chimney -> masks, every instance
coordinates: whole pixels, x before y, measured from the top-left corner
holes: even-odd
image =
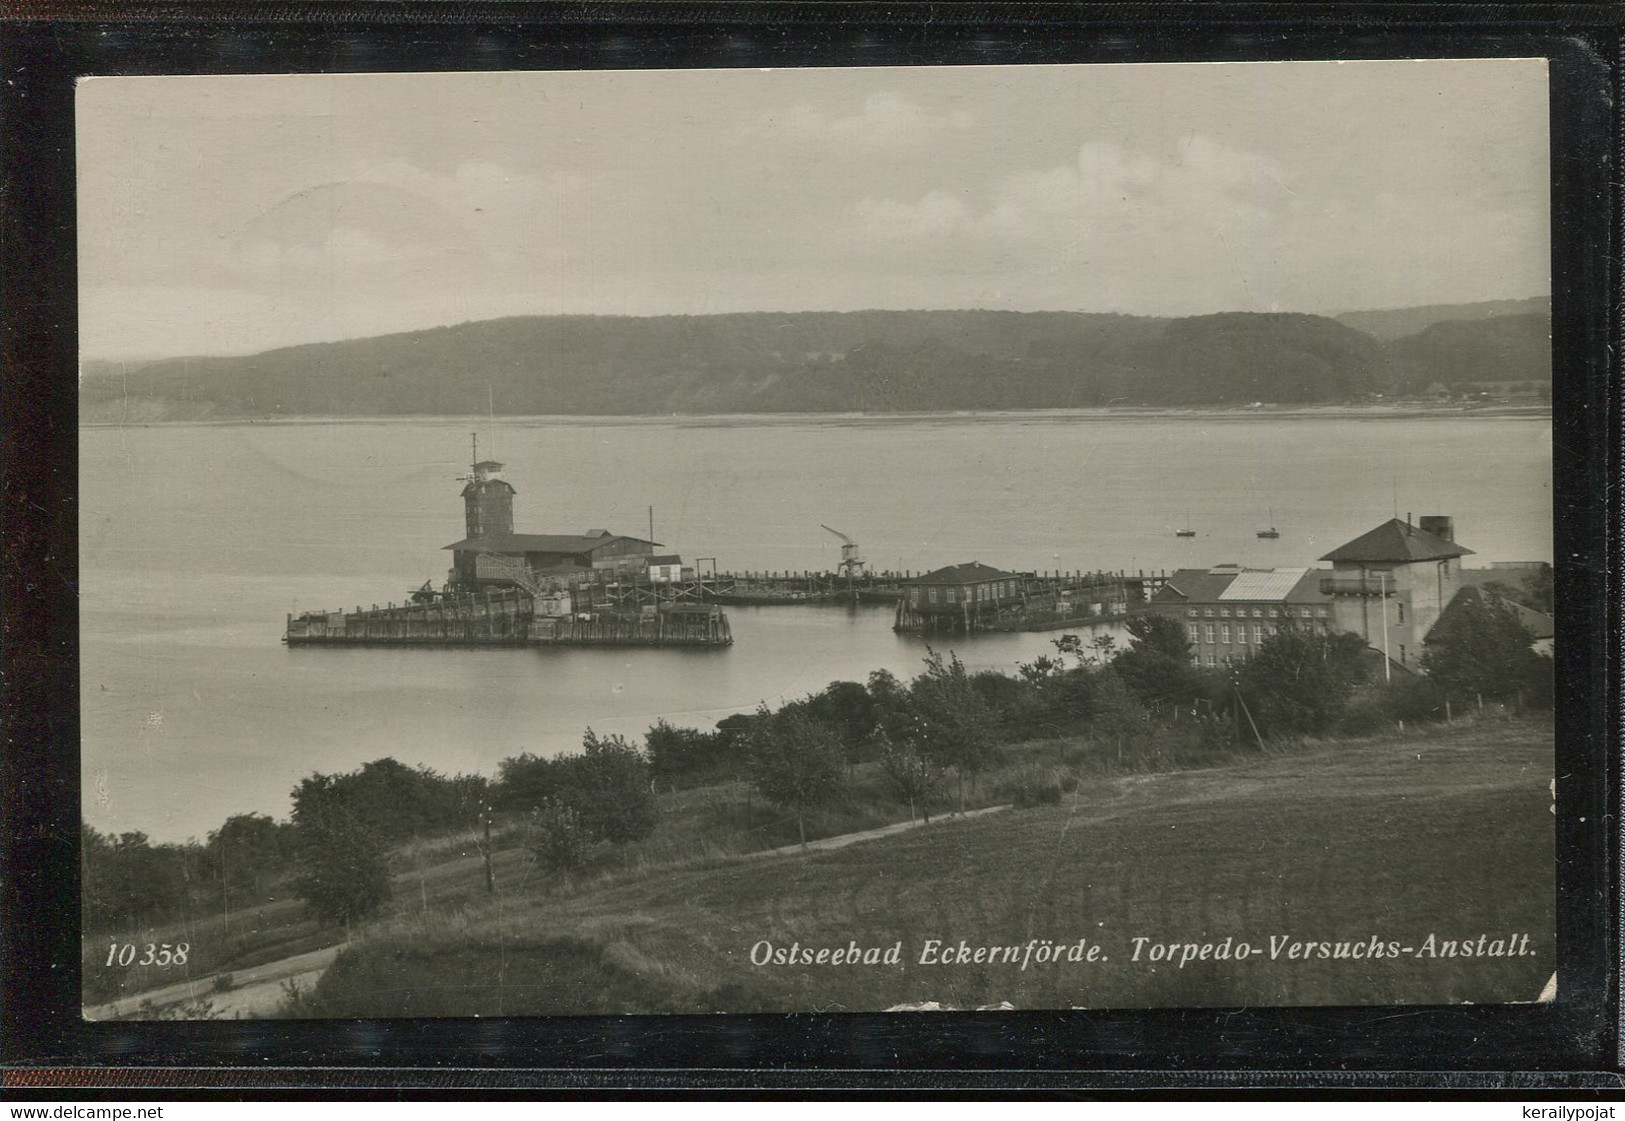
[[[1454,544],[1453,520],[1451,516],[1431,515],[1424,515],[1420,520],[1420,529],[1435,536]]]
[[[1412,513],[1408,511],[1405,524],[1406,528],[1406,534],[1410,536],[1412,529]]]

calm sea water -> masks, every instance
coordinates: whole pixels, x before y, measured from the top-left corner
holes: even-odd
[[[343,771],[384,755],[449,771],[493,772],[504,756],[575,749],[585,728],[638,736],[658,717],[696,726],[886,667],[905,677],[918,671],[925,643],[891,633],[889,608],[729,609],[737,643],[729,650],[289,650],[279,643],[286,612],[401,601],[412,586],[445,577],[449,543],[463,536],[458,476],[466,467],[470,421],[90,428],[81,432],[81,594],[84,811],[92,825],[170,840],[204,835],[232,812],[286,813],[290,788],[310,771]],[[954,418],[707,421],[503,420],[481,428],[481,451],[508,462],[520,532],[645,531],[653,505],[656,538],[687,558],[713,557],[722,569],[831,569],[841,544],[820,523],[849,533],[876,567],[921,569],[970,560],[1016,569],[1165,569],[1216,564],[1304,565],[1395,512],[1452,514],[1470,563],[1551,558],[1550,421],[1541,418],[1145,418],[1011,415]],[[1052,634],[984,635],[953,644],[969,666],[1009,668],[1047,649]],[[1253,532],[1272,523],[1282,537],[1259,541]],[[1188,522],[1198,537],[1173,537]]]

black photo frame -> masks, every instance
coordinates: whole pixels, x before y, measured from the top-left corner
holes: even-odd
[[[1609,4],[1486,7],[1464,4],[499,4],[71,4],[12,4],[0,22],[0,336],[4,410],[4,794],[5,1086],[42,1095],[122,1089],[280,1094],[309,1089],[429,1092],[512,1089],[570,1091],[994,1090],[1119,1092],[1240,1089],[1577,1091],[1617,1084],[1619,968],[1618,417],[1621,9]],[[1554,478],[1558,623],[1557,790],[1559,1000],[1543,1005],[1050,1012],[547,1019],[462,1021],[89,1023],[81,1019],[77,910],[79,773],[76,572],[76,416],[74,80],[84,74],[332,72],[603,68],[1398,58],[1545,56],[1551,72]]]

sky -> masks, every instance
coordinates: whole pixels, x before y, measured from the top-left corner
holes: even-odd
[[[1548,106],[1544,59],[1380,62],[85,78],[78,88],[80,331],[84,359],[229,354],[521,314],[706,314],[719,312],[931,308],[1100,311],[1158,315],[1277,310],[1321,313],[1545,295],[1549,292]]]

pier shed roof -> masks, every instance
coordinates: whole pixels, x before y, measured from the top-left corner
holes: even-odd
[[[944,567],[906,581],[912,585],[962,585],[1018,578],[1017,574],[1002,570],[974,561],[968,563]]]

